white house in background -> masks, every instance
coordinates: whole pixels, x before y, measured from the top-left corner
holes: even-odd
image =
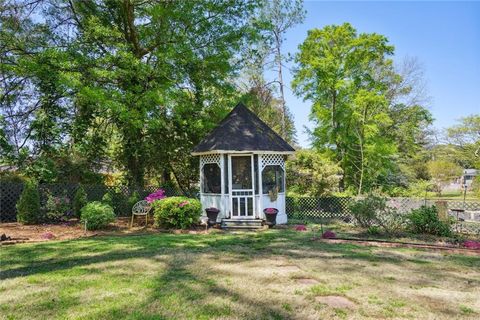
[[[200,157],[200,198],[203,210],[207,208],[214,207],[221,210],[216,220],[226,226],[234,226],[251,225],[255,223],[262,224],[266,219],[263,209],[268,208],[276,208],[278,212],[276,220],[277,225],[287,223],[285,204],[286,187],[285,182],[285,160],[287,156],[294,153],[294,149],[243,104],[238,104],[220,123],[217,127],[194,148],[192,154]]]
[[[473,182],[474,178],[479,175],[479,170],[475,169],[465,169],[462,176],[462,184],[468,186],[466,187],[470,187]]]

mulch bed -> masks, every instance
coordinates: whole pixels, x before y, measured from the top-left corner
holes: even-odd
[[[347,238],[324,239],[318,238],[314,238],[315,241],[319,241],[329,243],[343,243],[359,245],[379,247],[389,247],[404,248],[425,249],[433,251],[437,251],[442,252],[453,254],[458,254],[476,256],[476,255],[480,256],[480,250],[463,248],[450,245],[426,244],[415,243],[401,242],[393,242],[382,240],[367,240]]]
[[[130,229],[130,218],[127,217],[123,218],[119,218],[105,230],[85,231],[83,226],[76,218],[62,223],[54,224],[25,225],[16,222],[6,223],[0,223],[0,236],[5,235],[4,240],[0,239],[0,245],[9,245],[18,243],[47,241],[52,240],[66,240],[103,235],[123,236],[121,235],[140,235],[157,233],[162,232],[167,232],[179,234],[184,233],[190,234],[205,233],[205,228],[200,226],[189,230],[166,230],[154,228],[152,222],[146,227],[144,220],[135,220],[133,227]]]

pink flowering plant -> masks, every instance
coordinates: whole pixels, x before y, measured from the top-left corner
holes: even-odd
[[[307,229],[305,225],[296,225],[295,228],[296,231],[307,231]]]
[[[43,239],[50,240],[50,239],[54,239],[55,237],[55,235],[54,234],[50,232],[47,232],[41,235],[42,240]]]
[[[178,206],[181,207],[183,207],[189,204],[189,201],[188,200],[184,200],[186,201],[182,201],[181,204],[180,202]]]
[[[156,227],[159,227],[171,229],[188,229],[198,222],[202,213],[200,201],[196,199],[184,197],[168,197],[161,201],[154,201],[152,204],[154,215],[154,223]]]
[[[464,242],[464,247],[469,249],[473,249],[480,250],[480,241],[479,241],[468,240]]]
[[[163,189],[158,189],[158,190],[148,195],[145,199],[147,202],[152,203],[157,200],[161,200],[166,198],[165,190]]]
[[[264,211],[264,213],[269,214],[274,214],[278,213],[278,209],[274,208],[265,208]]]
[[[325,231],[322,235],[322,238],[325,239],[332,239],[336,238],[336,234],[332,231],[330,230]]]

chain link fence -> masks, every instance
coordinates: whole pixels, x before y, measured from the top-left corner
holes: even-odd
[[[110,193],[114,209],[117,216],[130,216],[131,205],[128,199],[137,191],[139,199],[143,199],[151,193],[159,189],[159,187],[151,186],[139,190],[123,186],[87,185],[82,185],[87,195],[87,201],[97,201],[101,200],[105,194]],[[23,184],[19,183],[8,183],[2,182],[0,185],[0,222],[16,221],[16,204],[23,190]],[[70,205],[73,205],[73,200],[76,192],[80,186],[79,184],[39,184],[38,188],[39,190],[41,206],[44,207],[47,201],[49,195],[57,197],[68,197]],[[196,197],[197,193],[193,190],[185,192],[173,187],[160,187],[164,190],[167,196],[184,196]]]

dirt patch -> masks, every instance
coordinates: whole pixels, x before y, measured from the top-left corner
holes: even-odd
[[[297,281],[297,282],[304,285],[311,285],[318,284],[318,281],[314,279],[308,278],[300,278],[295,280]]]
[[[317,302],[328,305],[328,306],[333,308],[344,309],[344,308],[349,309],[354,309],[357,305],[345,297],[339,296],[321,296],[315,298],[316,302]]]

